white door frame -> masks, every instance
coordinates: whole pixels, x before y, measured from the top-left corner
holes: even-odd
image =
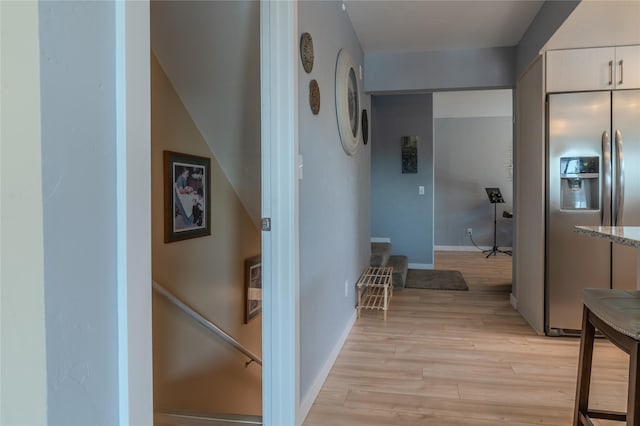
[[[263,279],[263,391],[263,423],[267,426],[300,424],[299,413],[299,302],[298,191],[297,168],[298,149],[297,45],[297,3],[293,1],[263,1],[261,5],[262,203],[262,216],[271,218],[271,231],[262,233]],[[119,425],[153,424],[151,322],[151,284],[150,173],[150,45],[149,0],[133,2],[116,2],[117,177],[119,400]]]
[[[150,39],[149,0],[135,1],[115,1],[116,69],[116,140],[117,266],[118,370],[119,425],[153,425],[152,331],[151,324],[151,203],[151,189],[150,80]]]
[[[271,1],[263,0],[261,4],[261,128],[262,170],[262,216],[271,219],[271,230],[262,233],[263,283],[262,340],[263,370],[263,421],[265,426],[290,425],[300,424],[302,420],[298,418],[300,402],[299,381],[299,309],[298,178],[297,170],[298,148],[298,87],[297,36],[297,1]]]

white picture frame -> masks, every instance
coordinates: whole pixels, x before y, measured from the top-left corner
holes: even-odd
[[[343,148],[346,154],[350,156],[356,153],[361,130],[360,121],[361,107],[358,75],[354,61],[351,55],[345,49],[341,49],[338,54],[336,69],[336,110],[339,134]]]

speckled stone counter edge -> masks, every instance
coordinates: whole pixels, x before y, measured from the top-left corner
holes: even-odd
[[[609,226],[576,226],[575,229],[578,233],[589,236],[606,239],[618,244],[640,248],[640,226],[617,226],[613,227]]]

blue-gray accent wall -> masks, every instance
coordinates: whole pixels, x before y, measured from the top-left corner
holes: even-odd
[[[115,17],[114,2],[41,2],[39,6],[41,61],[42,174],[44,230],[44,259],[47,377],[48,425],[118,425],[117,305],[116,300],[116,187],[115,82]],[[24,173],[29,173],[28,159],[24,160]]]
[[[372,100],[371,175],[371,237],[391,237],[393,253],[407,256],[410,263],[433,265],[433,118],[433,103],[431,94],[399,95],[374,96]],[[402,174],[401,159],[401,136],[415,135],[419,137],[417,150],[418,160],[418,169],[416,174]],[[424,186],[424,195],[419,195],[419,186]]]
[[[303,402],[318,383],[338,345],[346,334],[355,313],[355,282],[369,262],[370,200],[370,145],[359,144],[355,155],[347,156],[341,145],[337,125],[335,99],[335,71],[339,49],[346,48],[354,59],[356,66],[363,64],[363,53],[346,12],[342,10],[341,1],[298,2],[298,33],[309,32],[313,38],[314,66],[308,75],[299,63],[299,149],[304,161],[303,177],[299,184],[300,304],[300,394]],[[309,83],[313,78],[318,81],[321,97],[319,115],[313,115],[309,105]],[[361,108],[369,109],[369,97],[360,89]]]

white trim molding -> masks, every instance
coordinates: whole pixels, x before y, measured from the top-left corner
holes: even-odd
[[[515,310],[517,310],[517,300],[513,293],[510,293],[510,303]]]
[[[480,252],[483,250],[491,250],[493,247],[485,246],[444,246],[435,246],[435,251],[460,251],[471,252],[476,251]],[[506,250],[510,251],[513,249],[510,247],[500,247],[501,250]]]
[[[371,237],[370,242],[375,243],[391,243],[391,239],[388,237]]]
[[[151,137],[150,124],[151,116],[150,91],[150,9],[148,0],[115,2],[116,112],[116,194],[117,238],[118,364],[119,425],[145,425],[153,423],[152,334],[151,313],[151,196],[149,191],[151,170]]]
[[[262,345],[263,367],[262,393],[263,403],[263,426],[297,425],[300,397],[299,304],[298,164],[298,58],[296,54],[298,43],[297,18],[297,1],[262,1],[260,11],[261,33],[261,113],[262,217],[271,218],[271,231],[262,232],[263,309],[262,314]]]

